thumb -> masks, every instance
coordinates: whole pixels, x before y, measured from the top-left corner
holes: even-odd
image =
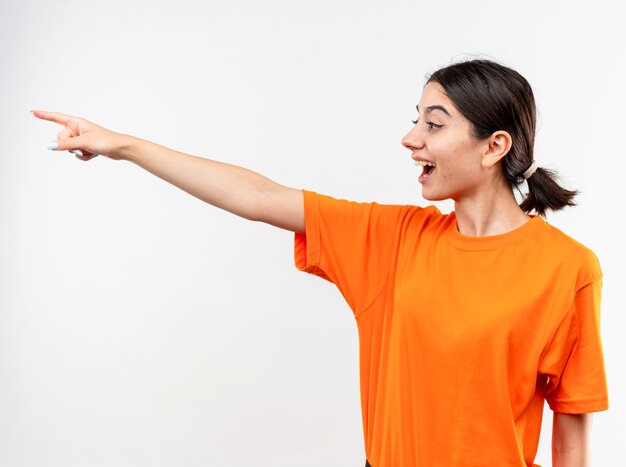
[[[76,149],[81,147],[82,139],[80,135],[75,137],[65,138],[57,138],[57,140],[51,141],[48,146],[48,149],[61,151],[66,150],[71,150]]]

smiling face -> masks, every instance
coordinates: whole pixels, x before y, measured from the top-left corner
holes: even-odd
[[[442,200],[451,198],[457,201],[462,198],[474,196],[491,179],[497,174],[497,166],[484,167],[484,156],[489,146],[489,140],[479,140],[472,135],[470,122],[456,109],[439,84],[431,81],[425,87],[417,108],[419,115],[414,127],[402,138],[402,144],[412,152],[411,156],[416,162],[425,165],[419,181],[422,185],[422,196],[428,200]],[[429,162],[435,166],[430,166]]]

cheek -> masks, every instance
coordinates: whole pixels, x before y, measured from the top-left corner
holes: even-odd
[[[460,170],[464,162],[464,154],[461,147],[452,141],[439,141],[435,144],[431,145],[430,152],[437,164],[447,176],[453,176],[456,171]]]
[[[435,156],[444,160],[446,160],[457,157],[467,149],[467,143],[457,134],[457,130],[451,129],[445,134],[435,134],[431,136],[429,147],[430,152]]]
[[[447,165],[451,160],[454,160],[456,151],[448,142],[438,140],[430,145],[428,152],[432,157],[438,164],[443,164]]]

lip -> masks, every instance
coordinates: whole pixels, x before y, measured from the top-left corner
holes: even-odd
[[[426,176],[423,172],[420,176],[419,175],[418,181],[422,184],[426,183],[429,178],[432,177],[433,173],[436,171],[437,167],[435,165]]]
[[[430,172],[431,174],[437,168],[435,163],[431,160],[420,157],[412,157],[416,166],[421,166],[420,162],[421,163],[424,162],[433,164],[432,169]],[[427,178],[428,177],[424,177],[420,176],[420,180]],[[422,165],[422,170],[424,170],[424,168]]]

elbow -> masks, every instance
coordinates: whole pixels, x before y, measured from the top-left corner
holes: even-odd
[[[591,467],[589,443],[589,435],[590,431],[592,414],[572,414],[554,413],[552,440],[552,453],[553,467]]]

